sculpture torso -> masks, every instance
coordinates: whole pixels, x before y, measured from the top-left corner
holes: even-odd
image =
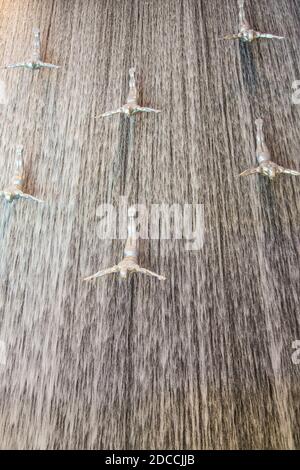
[[[122,106],[122,112],[127,115],[130,116],[132,116],[136,112],[138,105],[134,103],[126,103],[126,104]]]
[[[270,178],[271,179],[275,179],[277,175],[281,174],[283,170],[282,167],[271,161],[265,161],[261,163],[259,167],[260,169],[260,173]]]
[[[137,262],[137,258],[134,256],[126,256],[118,265],[120,273],[121,278],[126,278],[128,273],[130,274],[138,271],[139,266]]]
[[[24,66],[27,68],[31,70],[37,70],[41,68],[42,67],[40,62],[29,62]]]
[[[256,31],[250,28],[250,26],[248,23],[244,23],[241,28],[241,30],[239,36],[242,41],[247,42],[251,42],[259,38],[259,33]]]

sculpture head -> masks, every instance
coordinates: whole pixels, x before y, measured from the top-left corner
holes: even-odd
[[[127,278],[127,269],[123,268],[121,268],[120,272],[120,276],[122,280],[128,279]]]

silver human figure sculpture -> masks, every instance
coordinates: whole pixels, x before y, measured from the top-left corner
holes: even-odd
[[[140,273],[155,277],[162,281],[167,279],[166,278],[146,269],[139,266],[138,261],[139,250],[138,249],[138,240],[136,232],[136,225],[135,216],[136,212],[135,208],[130,208],[128,212],[128,217],[129,221],[128,226],[128,238],[125,247],[123,260],[119,264],[107,269],[99,271],[99,272],[91,276],[84,279],[86,281],[102,277],[109,274],[115,273],[119,272],[122,279],[126,279],[128,274],[135,273]]]
[[[33,201],[40,203],[44,202],[30,195],[23,192],[25,181],[24,161],[23,156],[23,147],[17,147],[16,156],[16,173],[11,184],[7,188],[0,192],[0,197],[4,197],[7,202],[11,203],[16,200],[21,199],[25,199]]]
[[[297,176],[300,176],[300,172],[295,171],[287,169],[272,162],[271,159],[270,153],[266,144],[263,131],[263,119],[259,119],[255,121],[257,129],[257,146],[256,155],[258,166],[252,169],[247,170],[239,176],[247,176],[257,174],[261,174],[273,180],[280,174],[285,174]]]
[[[127,98],[127,102],[122,106],[116,110],[107,112],[101,115],[95,117],[108,117],[117,114],[124,114],[129,117],[130,117],[138,113],[144,112],[151,113],[160,113],[161,111],[146,107],[142,107],[138,105],[138,93],[136,85],[135,76],[135,68],[131,68],[129,71],[129,78],[130,76],[129,85],[129,94]]]
[[[33,32],[34,36],[33,51],[33,55],[32,59],[27,62],[18,63],[9,65],[2,67],[6,69],[23,68],[28,69],[33,71],[38,70],[44,68],[52,69],[56,69],[60,68],[60,66],[47,63],[43,62],[41,58],[41,47],[40,32],[38,29],[34,29]]]
[[[244,7],[245,0],[239,0],[239,19],[240,29],[239,33],[225,36],[223,39],[228,40],[240,40],[244,42],[252,42],[256,40],[263,39],[277,39],[281,40],[285,39],[284,37],[271,34],[267,33],[263,33],[256,31],[251,28],[249,23],[246,18],[245,9],[245,5]]]

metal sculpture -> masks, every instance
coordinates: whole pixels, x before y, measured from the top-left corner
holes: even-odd
[[[40,33],[39,29],[33,29],[34,38],[33,51],[33,55],[32,59],[27,62],[22,62],[5,66],[1,68],[9,69],[22,68],[28,69],[33,71],[45,68],[50,69],[56,69],[60,68],[60,66],[43,62],[41,58],[41,46]]]
[[[86,281],[102,277],[106,275],[115,273],[119,273],[122,279],[126,279],[129,274],[136,273],[140,273],[155,277],[162,281],[167,279],[165,277],[157,274],[153,272],[139,266],[138,261],[139,252],[138,245],[138,239],[136,229],[136,225],[135,216],[136,212],[135,208],[130,208],[128,212],[128,217],[129,221],[128,226],[128,236],[124,251],[124,257],[122,261],[118,264],[110,268],[102,270],[91,276],[84,279]]]
[[[104,113],[96,117],[109,117],[116,114],[125,114],[128,118],[138,113],[144,113],[142,112],[151,113],[158,113],[162,112],[148,107],[142,107],[138,105],[138,93],[136,85],[135,76],[135,68],[131,68],[129,71],[130,80],[129,81],[129,94],[126,103],[118,109]]]
[[[244,3],[245,5],[245,0],[239,0],[239,19],[240,29],[239,33],[235,34],[228,35],[223,38],[225,40],[240,40],[243,42],[248,42],[250,43],[256,40],[263,39],[276,39],[281,40],[285,39],[284,37],[271,34],[267,33],[262,33],[251,28],[249,23],[246,18],[245,8]]]
[[[256,174],[260,174],[265,176],[272,180],[274,180],[278,175],[285,174],[297,176],[300,176],[300,172],[294,170],[286,169],[271,161],[271,156],[265,141],[263,130],[263,120],[261,119],[256,120],[257,134],[256,141],[257,139],[257,146],[256,155],[258,166],[254,168],[245,171],[239,176],[247,176]]]
[[[34,201],[40,203],[44,202],[31,195],[25,193],[23,190],[25,183],[25,175],[23,153],[23,147],[19,146],[16,151],[16,173],[11,184],[7,188],[0,192],[0,197],[4,197],[7,202],[11,203],[19,199],[24,199]]]

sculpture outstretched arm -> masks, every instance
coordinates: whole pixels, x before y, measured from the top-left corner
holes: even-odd
[[[220,39],[227,40],[238,40],[240,39],[240,35],[238,34],[233,34],[229,35],[227,35],[224,37]]]
[[[260,168],[258,167],[250,169],[249,169],[245,171],[238,176],[242,177],[245,177],[256,174],[260,173]]]
[[[39,67],[44,68],[54,69],[58,69],[62,67],[61,66],[47,63],[41,62],[39,62]]]
[[[284,40],[285,38],[286,37],[280,36],[279,36],[267,33],[258,33],[258,37],[262,39],[273,39]]]
[[[83,281],[89,281],[98,278],[102,277],[109,274],[115,273],[119,271],[119,267],[118,266],[114,266],[114,267],[99,271],[99,272],[93,275],[83,279],[85,280]]]
[[[137,270],[137,272],[148,275],[154,277],[155,277],[162,281],[166,280],[167,279],[163,276],[157,274],[151,271],[144,268],[139,267]]]
[[[4,69],[23,68],[25,68],[27,65],[27,63],[23,62],[21,63],[11,64],[1,67]]]
[[[135,110],[134,109],[134,113],[143,112],[151,113],[155,113],[157,114],[162,112],[159,110],[154,109],[147,107],[143,107],[137,106]]]
[[[293,170],[283,168],[282,171],[283,174],[286,174],[296,176],[300,176],[300,172]]]
[[[39,203],[43,203],[45,202],[33,196],[22,192],[23,191],[18,191],[17,193],[19,197],[26,200],[31,200]]]
[[[116,114],[120,114],[124,111],[123,110],[122,108],[118,108],[117,110],[111,111],[106,112],[98,116],[96,116],[96,120],[98,118],[109,117]]]

